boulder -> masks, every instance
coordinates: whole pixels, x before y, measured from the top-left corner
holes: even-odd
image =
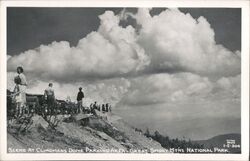
[[[82,120],[90,117],[91,116],[93,115],[91,114],[86,114],[80,113],[78,114],[73,116],[73,117],[75,120],[76,121]]]
[[[31,128],[34,127],[42,127],[43,129],[47,129],[49,125],[47,121],[45,121],[42,117],[38,115],[35,115],[31,118],[33,123],[31,126]]]

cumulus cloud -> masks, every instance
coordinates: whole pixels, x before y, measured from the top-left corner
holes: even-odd
[[[8,71],[14,71],[16,67],[20,65],[24,67],[25,71],[34,77],[44,80],[55,80],[59,82],[64,82],[81,81],[85,79],[100,78],[109,78],[147,73],[157,73],[161,72],[165,73],[186,72],[190,72],[210,77],[211,76],[224,77],[233,76],[240,74],[240,52],[236,51],[235,53],[216,43],[214,37],[214,32],[207,20],[203,17],[195,19],[189,14],[185,14],[176,9],[167,9],[158,15],[151,16],[149,12],[151,9],[139,8],[137,14],[127,13],[124,9],[120,14],[116,15],[111,11],[107,11],[103,14],[99,16],[100,24],[98,31],[93,31],[79,41],[76,46],[71,47],[68,41],[53,42],[47,45],[42,45],[35,49],[31,49],[13,57],[8,57]],[[141,26],[139,31],[130,25],[125,27],[119,26],[120,21],[128,18],[129,15],[136,20],[137,24]]]
[[[8,71],[14,71],[17,65],[22,65],[26,71],[35,76],[45,80],[51,79],[59,81],[72,81],[72,77],[76,81],[83,79],[95,77],[100,78],[107,78],[120,76],[143,69],[149,62],[148,58],[145,54],[143,49],[136,43],[136,36],[134,28],[130,26],[123,28],[119,25],[119,16],[114,15],[113,11],[106,11],[104,14],[99,16],[100,20],[100,25],[97,32],[92,32],[82,39],[79,42],[76,47],[71,47],[69,42],[64,41],[58,42],[53,42],[48,45],[42,45],[38,48],[26,51],[18,55],[14,56],[8,60]]]
[[[216,100],[222,101],[225,100],[237,100],[239,103],[240,97],[240,75],[233,77],[224,77],[214,81],[209,80],[207,77],[203,77],[196,74],[190,73],[184,73],[168,74],[164,73],[162,74],[158,74],[146,76],[135,78],[131,81],[131,85],[129,90],[126,94],[122,99],[120,103],[128,105],[148,105],[170,103],[176,103],[180,102],[185,103],[211,103]]]
[[[188,137],[196,139],[206,137],[211,137],[217,134],[240,132],[240,121],[238,121],[241,115],[240,96],[240,75],[233,77],[224,77],[217,80],[211,80],[206,77],[191,73],[176,73],[172,74],[165,73],[148,75],[131,79],[131,85],[128,91],[117,105],[116,108],[122,116],[138,127],[149,128],[153,130],[160,130],[161,132],[173,137],[182,136]],[[225,121],[225,124],[220,121],[221,120]],[[203,135],[201,131],[206,131]],[[187,125],[195,125],[191,127]],[[216,124],[209,124],[213,122]]]
[[[143,105],[171,102],[186,101],[203,101],[208,99],[229,98],[234,98],[236,100],[240,98],[240,51],[233,52],[216,43],[214,37],[214,32],[207,20],[202,16],[195,20],[190,14],[185,14],[176,9],[167,9],[163,11],[158,15],[150,16],[150,9],[140,8],[136,14],[128,13],[124,9],[120,14],[116,15],[111,11],[107,11],[99,16],[100,21],[100,25],[97,31],[93,31],[79,41],[76,46],[72,46],[66,41],[56,42],[46,45],[42,45],[35,49],[32,49],[11,57],[8,56],[8,69],[9,73],[15,71],[17,66],[22,65],[28,78],[30,92],[37,92],[42,91],[46,87],[48,82],[55,82],[55,87],[59,92],[58,96],[61,98],[67,95],[73,96],[74,92],[67,94],[70,89],[76,89],[82,84],[88,87],[87,90],[94,89],[90,92],[93,99],[106,101],[110,99],[124,104]],[[119,25],[120,21],[128,18],[128,16],[134,18],[140,27],[139,31],[130,25],[123,27]],[[119,92],[113,95],[109,93],[107,98],[105,92],[111,90],[114,94],[116,88]],[[126,79],[127,83],[120,79],[127,76],[131,76]],[[111,82],[117,85],[112,87]]]
[[[215,93],[216,91],[216,94],[214,94],[215,99],[219,97],[222,98],[230,100],[234,100],[240,102],[241,94],[241,75],[238,75],[234,77],[223,77],[218,80],[217,81],[215,85],[214,92]],[[217,92],[218,91],[220,92]]]
[[[128,92],[128,90],[130,86],[130,81],[124,78],[113,78],[113,79],[91,82],[86,82],[64,83],[50,81],[53,83],[53,87],[55,91],[55,95],[57,99],[60,99],[65,100],[69,98],[75,103],[77,94],[79,86],[80,87],[82,87],[85,95],[83,103],[88,106],[95,101],[96,101],[100,104],[105,103],[110,103],[113,107],[118,102],[119,102],[124,94],[124,93]],[[26,92],[30,94],[44,94],[44,90],[48,87],[48,83],[47,81],[35,80],[30,79],[28,82],[28,87]],[[12,72],[8,72],[7,77],[8,81],[7,85],[7,89],[13,91],[14,85],[14,81],[13,81],[16,74],[16,73]]]
[[[152,71],[158,70],[164,72],[192,72],[209,76],[234,76],[240,73],[240,52],[238,51],[234,52],[230,51],[221,45],[215,43],[214,32],[207,20],[202,16],[195,20],[190,14],[185,14],[176,9],[167,9],[159,14],[152,17],[149,9],[141,8],[135,16],[137,21],[142,26],[138,38],[138,42],[146,52],[146,54],[150,57],[151,63],[150,67]]]

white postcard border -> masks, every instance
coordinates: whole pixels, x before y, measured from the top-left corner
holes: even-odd
[[[203,1],[199,0],[187,1],[181,0],[183,1],[145,0],[128,0],[124,1],[120,0],[97,0],[69,1],[28,1],[0,1],[1,8],[0,17],[1,15],[0,37],[0,49],[1,53],[0,58],[1,65],[0,70],[1,75],[0,78],[0,108],[0,133],[1,137],[0,144],[1,142],[0,151],[1,149],[0,160],[56,160],[122,160],[197,160],[248,160],[249,156],[249,1],[245,0],[239,0],[227,1],[223,0],[211,1]],[[7,57],[6,48],[7,44],[6,19],[6,11],[7,7],[202,7],[206,8],[211,7],[217,8],[221,7],[234,8],[242,8],[242,31],[241,70],[241,130],[242,142],[241,146],[242,150],[242,154],[98,154],[94,153],[82,154],[62,153],[64,154],[56,153],[47,154],[39,153],[33,154],[21,153],[15,154],[11,153],[7,153],[7,148],[6,105],[6,101],[7,71],[6,67]]]

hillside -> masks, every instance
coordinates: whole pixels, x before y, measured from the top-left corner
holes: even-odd
[[[36,114],[25,117],[19,120],[13,119],[8,121],[7,144],[8,148],[8,152],[16,153],[21,152],[44,153],[50,152],[63,153],[82,153],[86,152],[91,153],[163,153],[185,153],[189,152],[187,148],[200,149],[227,148],[229,153],[239,153],[241,149],[238,147],[234,148],[232,147],[223,147],[223,144],[227,144],[227,140],[234,140],[236,145],[240,145],[240,134],[230,134],[217,136],[207,140],[189,141],[171,138],[163,135],[156,131],[152,134],[146,132],[144,133],[139,129],[133,127],[127,123],[120,117],[110,112],[102,112],[95,110],[93,114],[82,114],[82,113],[70,115],[71,114],[43,115],[38,115]]]
[[[202,140],[192,141],[196,143],[203,144],[204,146],[204,148],[216,147],[221,148],[228,148],[229,152],[232,153],[239,153],[241,152],[241,148],[236,145],[241,145],[241,136],[240,134],[232,133],[233,134],[229,134],[219,135],[206,140]],[[232,144],[228,142],[233,142],[231,141],[236,142]],[[225,147],[222,146],[225,145]]]
[[[30,152],[150,152],[150,149],[164,149],[159,143],[145,136],[126,123],[119,117],[111,113],[102,113],[97,111],[97,116],[89,114],[79,114],[74,116],[66,115],[59,115],[50,117],[51,124],[44,120],[44,118],[38,115],[30,117],[29,123],[22,122],[22,127],[20,127],[21,123],[16,122],[15,120],[9,123],[7,137],[8,135],[8,146],[9,152],[21,152],[14,149],[23,149],[26,153],[29,147],[35,150]],[[24,133],[19,129],[26,129]]]

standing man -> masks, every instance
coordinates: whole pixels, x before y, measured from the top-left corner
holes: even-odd
[[[82,91],[82,86],[81,88],[80,86],[79,91],[77,95],[77,100],[78,104],[77,109],[77,113],[80,113],[82,108],[82,100],[84,97],[84,93]],[[82,111],[83,111],[83,110],[82,109]]]
[[[97,102],[95,101],[93,105],[93,109],[97,110],[98,106],[97,108]]]
[[[54,107],[55,103],[55,95],[53,87],[53,84],[51,83],[50,82],[47,88],[46,88],[44,93],[45,99],[47,102],[48,107],[47,105],[48,112],[49,114],[53,114],[51,113],[55,110],[52,110],[56,107]]]

